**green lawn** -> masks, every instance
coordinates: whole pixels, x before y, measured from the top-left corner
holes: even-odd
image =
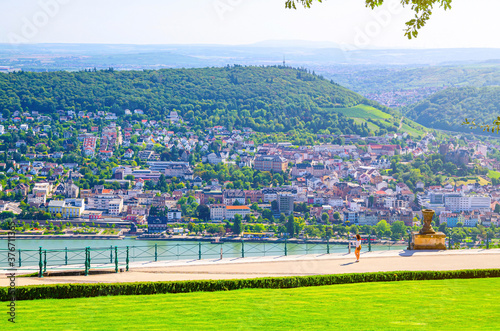
[[[499,179],[500,177],[500,172],[492,170],[489,170],[487,176],[492,179],[495,178],[495,179]]]
[[[360,118],[383,119],[388,119],[392,117],[391,115],[384,112],[380,110],[370,106],[361,104],[353,107],[345,108],[324,108],[327,110],[336,112],[344,114],[346,116],[356,118]]]
[[[380,127],[379,126],[367,121],[366,119],[360,118],[353,118],[356,123],[358,124],[362,124],[366,123],[370,131],[376,131],[380,129]]]
[[[402,131],[405,132],[409,133],[411,135],[415,136],[424,135],[425,131],[421,129],[423,128],[422,127],[418,127],[418,129],[411,127],[408,124],[404,123],[403,123],[402,127]]]
[[[478,175],[478,179],[467,179],[466,177],[466,180],[456,180],[456,178],[449,178],[451,179],[447,182],[453,185],[457,185],[459,186],[467,184],[473,184],[478,183],[482,186],[483,186],[491,184],[491,182],[486,180],[483,177],[479,176]]]
[[[400,330],[500,330],[500,278],[487,279],[469,279],[352,284],[277,290],[255,289],[224,292],[201,292],[185,294],[166,294],[146,296],[127,296],[56,300],[17,301],[17,318],[15,327],[7,322],[6,313],[0,322],[0,329],[39,330],[244,330],[252,329],[271,330]]]

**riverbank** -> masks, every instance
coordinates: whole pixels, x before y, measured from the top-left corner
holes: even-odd
[[[121,240],[126,237],[122,235],[24,235],[16,234],[15,237],[10,235],[10,238],[6,235],[0,236],[0,240],[6,240],[10,239],[12,242],[13,237],[16,240]]]
[[[278,243],[317,244],[323,244],[348,245],[353,240],[339,239],[331,239],[328,241],[324,239],[311,238],[307,239],[301,238],[256,238],[234,237],[216,237],[194,236],[177,236],[173,235],[167,236],[150,236],[112,235],[91,235],[75,234],[53,235],[37,235],[15,234],[15,240],[113,240],[134,239],[140,241],[169,241],[192,242],[208,242],[222,244],[226,242],[231,243],[249,242],[256,243]],[[385,245],[407,245],[406,241],[372,240],[370,244]],[[8,240],[9,236],[6,234],[0,234],[0,240]],[[362,243],[367,246],[368,242]]]
[[[142,241],[185,241],[206,242],[210,242],[223,244],[225,242],[247,242],[270,243],[291,243],[326,244],[331,244],[346,245],[350,242],[353,245],[353,240],[341,239],[332,239],[328,240],[322,239],[287,238],[289,239],[281,238],[256,238],[234,237],[213,237],[191,236],[171,236],[166,237],[164,236],[138,237],[135,239]],[[370,244],[397,245],[408,245],[407,241],[402,240],[398,241],[380,240],[372,240]],[[361,243],[367,246],[368,242]]]

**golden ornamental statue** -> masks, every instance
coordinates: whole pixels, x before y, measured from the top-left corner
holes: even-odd
[[[412,232],[411,237],[410,250],[446,250],[445,241],[446,235],[441,232],[437,232],[433,229],[431,224],[435,210],[425,209],[422,210],[423,220],[423,225],[422,229],[418,232]]]
[[[423,211],[422,209],[423,219],[423,223],[424,223],[422,228],[419,232],[419,234],[435,234],[436,232],[432,227],[432,225],[431,225],[435,211],[430,209],[424,209]]]

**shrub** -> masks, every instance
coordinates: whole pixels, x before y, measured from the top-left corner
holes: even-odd
[[[500,269],[478,269],[476,270],[439,271],[404,271],[369,273],[339,274],[329,275],[283,277],[224,280],[207,280],[164,282],[145,282],[108,284],[104,283],[94,284],[66,284],[17,287],[15,292],[16,300],[61,299],[88,297],[126,295],[146,295],[168,293],[178,293],[223,291],[258,288],[277,289],[357,283],[421,280],[459,279],[482,278],[500,277]],[[8,287],[0,288],[0,301],[10,301],[12,297],[8,293]]]

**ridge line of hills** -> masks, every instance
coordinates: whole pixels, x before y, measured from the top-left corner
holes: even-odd
[[[471,130],[470,127],[462,124],[465,119],[475,119],[477,123],[484,123],[491,124],[492,120],[500,115],[500,86],[489,86],[481,87],[466,86],[462,87],[451,87],[438,92],[432,95],[420,102],[402,109],[404,115],[421,124],[430,128],[468,133],[484,133],[482,129]]]
[[[296,132],[311,134],[358,134],[362,136],[397,131],[401,120],[400,113],[377,103],[307,70],[281,66],[263,67],[235,65],[218,68],[171,69],[135,71],[116,71],[112,70],[67,72],[63,71],[45,73],[19,72],[0,75],[0,109],[6,117],[13,111],[36,110],[43,113],[53,113],[58,109],[82,111],[106,110],[123,116],[125,109],[143,109],[146,115],[152,119],[163,119],[172,111],[177,111],[188,121],[195,131],[222,124],[230,129],[235,128],[249,127],[258,132],[270,133],[277,132],[287,133]]]

